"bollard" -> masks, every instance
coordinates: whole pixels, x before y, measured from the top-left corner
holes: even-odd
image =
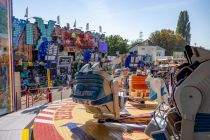
[[[16,111],[18,111],[18,102],[17,104],[18,100],[17,97],[18,99],[18,93],[16,91],[16,100],[15,98],[16,104],[15,102],[16,106]]]
[[[26,108],[30,107],[28,105],[28,91],[27,90],[25,91],[26,97]]]
[[[48,88],[48,102],[52,102],[52,94],[50,88]]]
[[[63,89],[61,92],[61,102],[62,100],[62,93]]]

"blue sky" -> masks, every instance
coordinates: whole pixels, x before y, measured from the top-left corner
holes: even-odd
[[[29,9],[29,17],[37,16],[41,17],[45,20],[49,20],[51,19],[56,21],[58,15],[60,15],[61,25],[64,25],[68,22],[72,28],[75,18],[77,22],[77,26],[85,28],[86,23],[89,22],[90,24],[90,29],[98,31],[98,27],[101,25],[104,31],[107,35],[114,34],[118,34],[131,41],[137,39],[139,36],[139,32],[142,31],[143,33],[143,38],[147,39],[151,33],[157,30],[166,29],[170,29],[175,30],[176,28],[178,17],[181,10],[187,10],[190,16],[191,28],[192,39],[191,43],[194,44],[195,43],[206,48],[210,49],[210,40],[209,36],[210,32],[210,0],[13,0],[13,15],[19,18],[24,18],[25,10],[28,5]]]

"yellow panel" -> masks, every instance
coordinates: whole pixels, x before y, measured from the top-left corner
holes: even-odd
[[[22,132],[22,140],[29,140],[29,129],[23,129]]]

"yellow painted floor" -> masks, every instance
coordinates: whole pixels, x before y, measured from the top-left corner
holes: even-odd
[[[99,124],[96,119],[93,119],[93,115],[86,112],[83,106],[83,105],[72,103],[74,102],[70,102],[66,104],[65,104],[61,107],[57,109],[55,114],[54,115],[54,125],[59,134],[66,140],[75,139],[81,139],[82,136],[83,138],[89,140],[89,139],[102,140],[144,140],[149,139],[143,132],[143,130],[135,126],[139,126],[137,125],[123,124],[117,123],[107,123]],[[126,105],[126,110],[132,115],[137,115],[147,113],[152,113],[154,109],[155,108],[151,108],[151,104],[153,107],[155,103],[150,102],[146,102],[148,108],[143,107],[137,103],[128,102]]]

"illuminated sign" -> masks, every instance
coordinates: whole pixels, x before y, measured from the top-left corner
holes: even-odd
[[[70,56],[59,56],[58,61],[58,62],[60,66],[63,65],[70,65],[72,61],[72,57]]]
[[[70,64],[71,60],[71,58],[61,58],[59,62],[61,64]]]

